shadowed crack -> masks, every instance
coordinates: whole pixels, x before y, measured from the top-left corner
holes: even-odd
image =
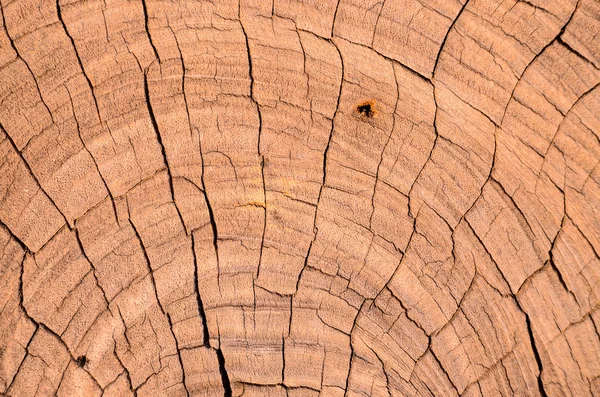
[[[159,54],[155,45],[152,38],[149,27],[149,17],[148,13],[147,4],[146,5],[147,0],[142,0],[142,4],[143,10],[144,15],[145,29],[147,33],[149,42],[153,50],[155,56],[159,63],[160,65],[161,61]]]
[[[517,304],[519,308],[525,315],[526,322],[528,334],[531,346],[535,359],[539,372],[537,376],[538,388],[540,393],[543,397],[547,396],[544,386],[542,378],[543,370],[543,364],[536,344],[535,339],[532,328],[529,314],[523,310],[520,304],[517,299],[514,299]]]
[[[219,366],[221,377],[222,382],[224,390],[224,397],[232,397],[232,391],[230,382],[228,374],[225,367],[225,360],[221,348],[216,349]]]
[[[147,108],[151,121],[155,135],[159,144],[161,148],[161,151],[165,164],[169,179],[169,186],[172,200],[182,226],[183,226],[185,230],[185,223],[175,200],[175,196],[173,182],[173,177],[169,165],[164,144],[163,145],[162,139],[150,100],[150,97],[148,85],[148,79],[147,74],[148,70],[143,71],[144,79],[144,90]]]
[[[202,162],[202,170],[201,174],[202,190],[206,204],[213,235],[213,242],[218,270],[217,281],[220,290],[219,277],[220,279],[220,266],[218,244],[218,235],[217,226],[213,210],[207,192],[205,181],[205,162],[202,147],[202,138],[200,135],[199,142],[199,150]],[[194,260],[195,268],[194,272],[198,306],[199,313],[202,319],[203,329],[203,345],[210,348],[210,337],[203,303],[200,295],[198,281],[198,271],[197,260],[194,251]],[[192,133],[193,129],[190,117],[186,91],[185,89],[186,69],[184,58],[175,32],[171,31],[175,40],[180,58],[183,72],[181,89],[184,99],[190,133]],[[225,366],[225,361],[222,353],[220,347],[216,350],[224,391],[224,397],[231,397],[232,393],[228,375]]]

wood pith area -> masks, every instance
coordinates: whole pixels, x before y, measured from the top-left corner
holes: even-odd
[[[343,397],[378,396],[600,396],[600,2],[596,0],[56,0],[0,0],[0,396],[204,396]]]

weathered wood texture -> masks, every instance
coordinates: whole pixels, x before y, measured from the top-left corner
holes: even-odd
[[[596,0],[276,0],[271,1],[231,0],[0,0],[0,394],[8,396],[499,396],[600,396],[600,2]]]

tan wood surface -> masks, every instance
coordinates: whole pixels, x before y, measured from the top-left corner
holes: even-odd
[[[271,396],[275,397],[444,396],[600,396],[600,1],[594,0],[73,0],[0,0],[0,396]]]

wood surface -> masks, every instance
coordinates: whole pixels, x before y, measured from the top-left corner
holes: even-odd
[[[364,0],[0,0],[0,396],[271,396],[276,397],[441,396],[600,396],[600,1],[594,0]]]

